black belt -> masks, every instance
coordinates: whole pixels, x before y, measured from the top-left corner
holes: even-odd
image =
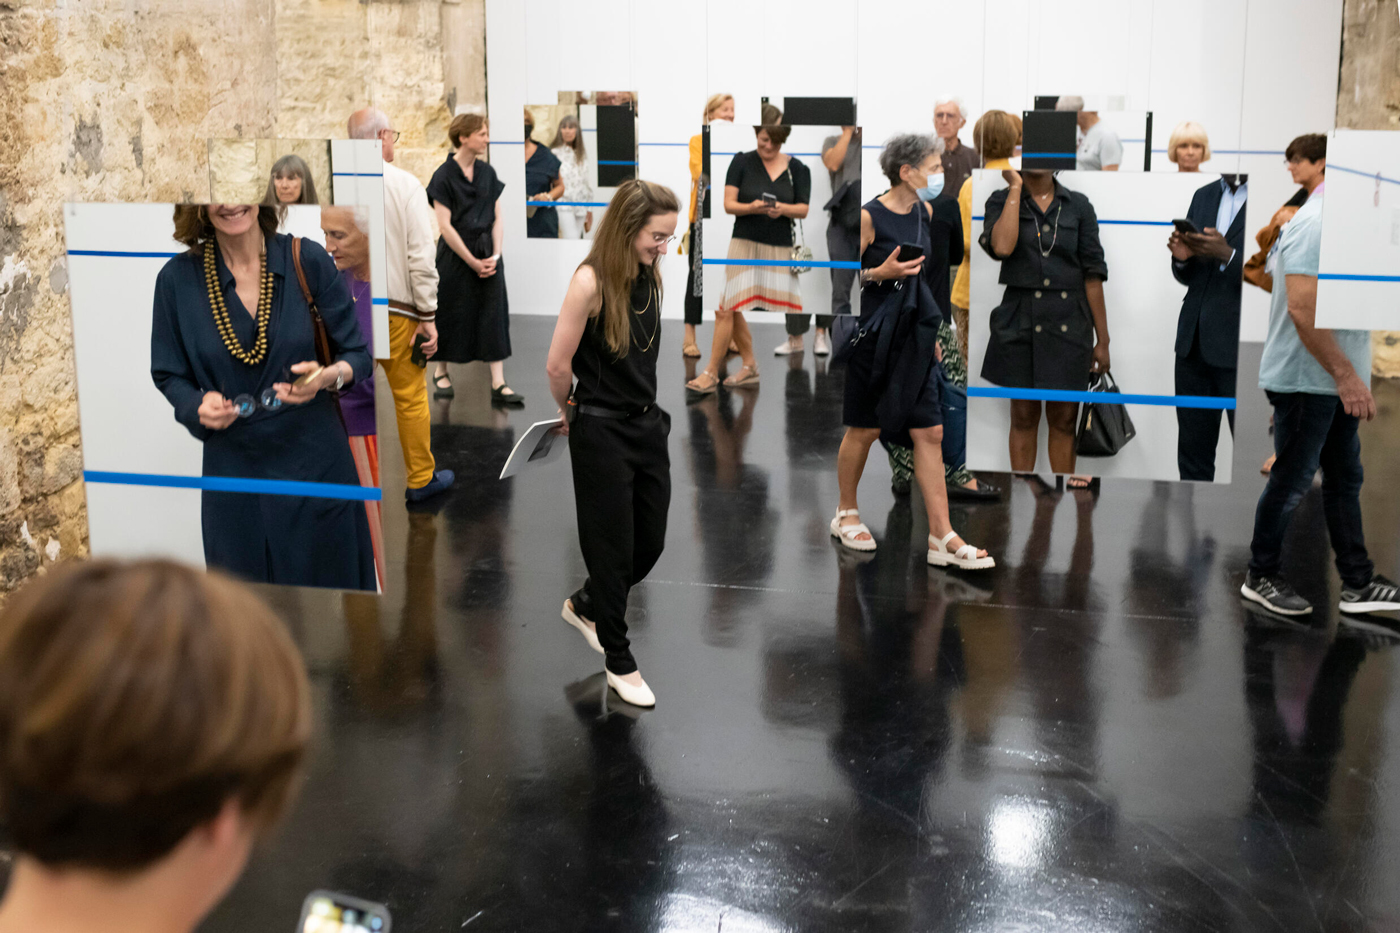
[[[656,407],[654,403],[641,408],[628,411],[584,404],[575,404],[578,414],[617,420],[629,420],[647,413]]]

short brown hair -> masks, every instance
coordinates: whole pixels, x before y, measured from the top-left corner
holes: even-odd
[[[449,140],[454,149],[461,148],[461,138],[471,136],[485,126],[489,125],[489,121],[484,115],[477,113],[462,113],[454,117],[449,127],[448,134]]]
[[[1285,152],[1285,159],[1291,162],[1296,158],[1314,162],[1325,159],[1327,147],[1327,135],[1315,133],[1300,136],[1291,141]]]
[[[179,204],[174,209],[175,239],[196,252],[202,252],[203,245],[214,238],[215,230],[209,218],[207,205]],[[270,240],[277,232],[284,209],[271,205],[257,205],[258,223],[265,240]]]
[[[761,111],[762,124],[754,127],[755,133],[766,132],[773,144],[779,147],[785,144],[791,132],[791,126],[782,125],[783,115],[781,110],[772,104],[764,104]]]
[[[279,819],[295,792],[310,731],[309,689],[301,657],[278,618],[252,591],[228,578],[157,559],[131,563],[100,560],[60,565],[11,596],[0,617],[0,815],[17,850],[47,865],[136,872],[167,855],[190,831],[214,818],[228,801],[236,800],[256,830],[263,832]]]
[[[974,126],[973,134],[974,146],[984,161],[1010,158],[1021,140],[1022,132],[1022,120],[1018,117],[1002,110],[989,110],[978,119]]]

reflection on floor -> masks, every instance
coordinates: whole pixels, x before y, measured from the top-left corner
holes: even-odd
[[[1002,562],[990,577],[963,577],[924,566],[922,509],[891,496],[885,463],[872,456],[861,506],[881,545],[872,561],[840,551],[825,530],[835,506],[841,377],[811,358],[763,359],[763,385],[684,405],[678,325],[665,333],[662,403],[673,412],[674,497],[667,553],[631,605],[635,652],[660,701],[655,712],[633,711],[605,692],[598,659],[558,617],[560,602],[582,579],[567,464],[499,484],[494,476],[525,424],[552,414],[541,366],[552,320],[517,318],[509,380],[530,402],[523,414],[491,410],[484,371],[458,367],[456,400],[436,403],[434,443],[460,484],[436,513],[408,513],[389,495],[390,591],[383,601],[310,592],[276,595],[310,661],[320,730],[308,785],[295,814],[204,928],[208,933],[291,930],[304,893],[325,886],[389,903],[400,931],[1133,931],[1400,930],[1400,715],[1391,644],[1337,632],[1335,580],[1316,494],[1306,499],[1288,551],[1287,573],[1326,610],[1321,630],[1282,627],[1243,608],[1237,597],[1267,443],[1267,411],[1258,391],[1242,399],[1233,487],[1107,482],[1100,498],[1016,482],[1006,503],[954,508],[955,525]],[[1381,572],[1397,570],[1400,390],[1378,385],[1382,418],[1364,429],[1368,537]],[[403,485],[396,443],[384,438],[386,486]],[[1250,386],[1259,353],[1247,347],[1240,384]],[[779,342],[778,325],[761,324],[759,347]]]

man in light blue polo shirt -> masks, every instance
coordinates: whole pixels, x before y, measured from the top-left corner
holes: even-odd
[[[1395,584],[1374,572],[1365,545],[1359,496],[1363,480],[1358,431],[1359,420],[1371,420],[1377,410],[1368,385],[1371,367],[1370,334],[1366,331],[1317,329],[1315,321],[1324,185],[1326,136],[1313,134],[1295,139],[1286,153],[1295,177],[1313,191],[1279,239],[1268,331],[1258,379],[1274,408],[1276,460],[1257,507],[1249,566],[1241,595],[1280,614],[1295,616],[1312,613],[1312,606],[1280,577],[1284,536],[1292,516],[1320,466],[1323,476],[1322,497],[1328,530],[1342,584],[1340,610],[1348,615],[1400,609],[1400,595]],[[1316,172],[1315,177],[1299,179],[1299,173]]]

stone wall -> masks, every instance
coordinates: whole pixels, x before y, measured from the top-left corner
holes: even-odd
[[[1346,0],[1344,8],[1344,28],[1336,126],[1341,128],[1400,131],[1400,13],[1397,9],[1397,0]],[[1373,336],[1373,374],[1400,379],[1400,332],[1375,332]]]
[[[87,541],[61,209],[65,201],[187,201],[207,198],[210,182],[208,139],[343,138],[348,113],[370,102],[386,110],[403,134],[398,162],[426,180],[446,152],[447,99],[444,70],[454,73],[453,103],[485,103],[484,33],[444,52],[443,23],[450,20],[456,36],[485,22],[482,0],[82,0],[25,0],[0,4],[0,207],[0,594],[47,563],[86,553]]]

